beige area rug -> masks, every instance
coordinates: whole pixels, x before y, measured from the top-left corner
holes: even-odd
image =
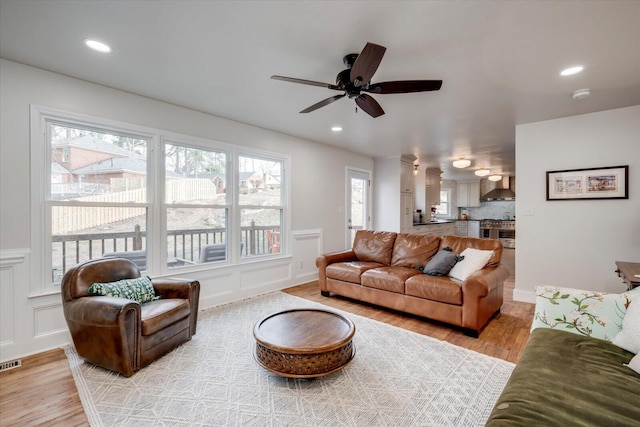
[[[358,353],[349,365],[335,374],[311,380],[282,378],[259,367],[253,358],[254,342],[252,332],[254,324],[264,316],[280,310],[301,307],[328,307],[279,292],[274,292],[205,310],[199,314],[197,336],[128,379],[80,360],[72,346],[66,349],[71,369],[91,426],[419,426],[483,426],[515,365],[508,362],[487,356],[428,337],[355,315],[329,308],[350,318],[356,325],[355,345]]]

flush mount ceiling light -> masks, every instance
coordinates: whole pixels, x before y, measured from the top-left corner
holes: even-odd
[[[419,166],[418,164],[414,164],[413,167],[413,174],[416,175],[418,174],[418,170]]]
[[[453,167],[458,168],[465,168],[471,165],[471,161],[467,159],[464,158],[466,157],[459,157],[459,159],[452,162]]]
[[[96,40],[90,39],[84,39],[84,44],[88,47],[96,51],[103,53],[108,53],[112,52],[112,51],[111,47],[104,43]]]
[[[502,176],[500,175],[491,175],[487,178],[491,181],[500,181],[502,178]]]
[[[568,68],[561,71],[560,74],[562,76],[568,76],[573,75],[579,73],[584,70],[584,67],[582,66],[574,66],[569,68]]]
[[[338,126],[334,126],[330,129],[334,132],[340,132],[344,129],[342,127]]]
[[[491,174],[490,170],[483,168],[480,169],[475,171],[474,174],[477,176],[483,177]]]
[[[574,99],[582,99],[588,97],[590,94],[590,90],[587,88],[583,89],[580,89],[573,92],[572,97]]]

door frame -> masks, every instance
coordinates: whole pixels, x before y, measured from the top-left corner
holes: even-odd
[[[350,200],[351,186],[351,178],[360,175],[359,179],[366,179],[367,183],[365,206],[366,214],[364,229],[370,229],[372,224],[372,173],[370,170],[348,166],[345,167],[345,205],[344,214],[345,246],[348,250],[352,245],[349,224],[349,216],[351,212]]]

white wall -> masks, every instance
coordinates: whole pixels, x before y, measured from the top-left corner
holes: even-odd
[[[517,126],[516,130],[517,208],[517,238],[516,265],[517,277],[514,299],[534,302],[536,285],[557,285],[582,289],[621,293],[625,288],[615,273],[615,260],[640,262],[640,105],[625,108]],[[629,199],[608,200],[546,201],[546,171],[614,166],[629,165]],[[526,210],[532,210],[534,215],[525,215]]]
[[[401,167],[400,156],[375,158],[375,169],[373,177],[373,223],[373,229],[383,231],[400,232],[400,218],[401,206],[400,208]]]
[[[31,269],[42,268],[31,263],[30,232],[30,138],[29,109],[32,104],[85,115],[180,133],[284,154],[291,157],[291,255],[279,259],[191,273],[187,275],[202,282],[201,308],[267,291],[306,282],[316,278],[315,257],[321,253],[344,249],[346,238],[344,211],[345,196],[345,169],[349,167],[373,171],[373,158],[233,121],[4,60],[0,60],[0,308],[2,312],[0,331],[0,361],[48,349],[70,342],[62,314],[60,295],[29,295]]]

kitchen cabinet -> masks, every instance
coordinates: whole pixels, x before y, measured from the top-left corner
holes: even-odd
[[[374,212],[378,212],[373,218],[373,228],[379,230],[411,233],[413,224],[414,196],[414,186],[413,163],[417,158],[412,155],[403,155],[391,157],[379,158],[374,160],[374,198]]]
[[[409,161],[409,159],[404,156],[401,159],[401,182],[400,191],[403,193],[414,193],[414,182],[413,165],[413,161]]]
[[[480,236],[480,221],[476,220],[468,220],[467,223],[467,237],[479,238]]]
[[[401,192],[401,207],[400,230],[401,233],[411,233],[413,225],[413,202],[413,193]]]
[[[467,221],[456,221],[455,226],[455,235],[458,236],[463,237],[467,237],[468,233],[468,225]]]
[[[441,184],[440,186],[442,171],[434,168],[427,168],[425,174],[425,201],[426,199],[425,208],[426,214],[430,215],[432,206],[440,205],[440,196]]]
[[[455,226],[454,222],[450,222],[446,223],[434,223],[422,225],[413,226],[413,234],[428,235],[436,235],[441,237],[447,235],[455,235]]]
[[[480,207],[480,182],[459,182],[457,185],[457,207]]]

